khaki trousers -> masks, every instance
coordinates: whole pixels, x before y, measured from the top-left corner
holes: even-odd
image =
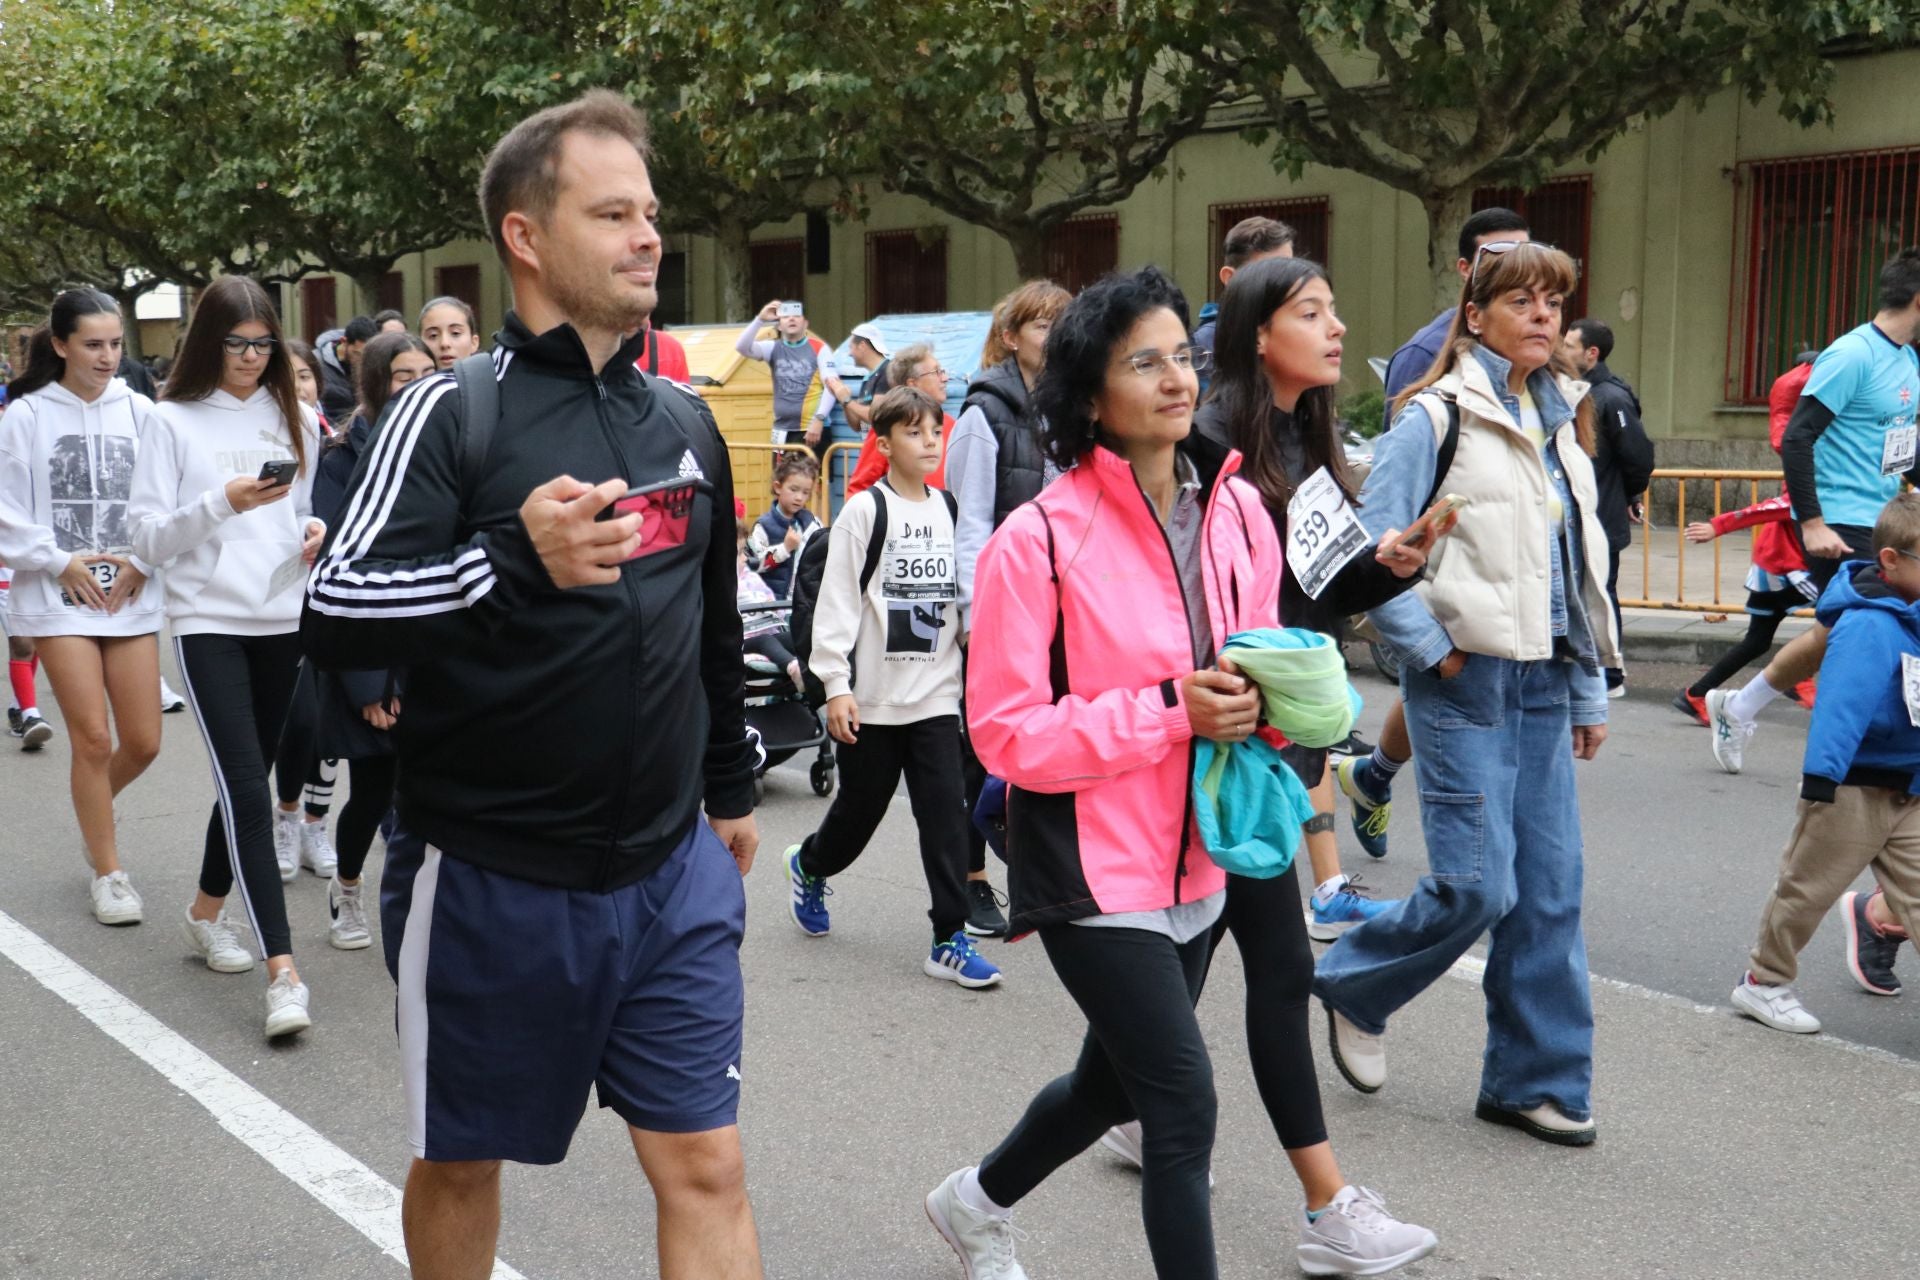
[[[1756,982],[1769,985],[1791,984],[1797,974],[1797,957],[1828,912],[1862,871],[1872,866],[1883,889],[1887,906],[1912,937],[1920,934],[1920,797],[1884,789],[1841,785],[1832,804],[1799,800],[1797,823],[1783,855],[1778,878],[1764,908],[1749,967]]]

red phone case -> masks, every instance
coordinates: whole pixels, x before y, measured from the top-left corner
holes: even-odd
[[[641,519],[639,548],[627,559],[636,559],[684,545],[686,541],[698,488],[697,480],[689,478],[683,482],[625,496],[611,504],[615,515],[638,513]]]

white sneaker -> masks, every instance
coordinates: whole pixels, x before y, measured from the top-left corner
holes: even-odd
[[[290,814],[276,806],[273,813],[273,836],[280,877],[283,883],[291,882],[297,877],[300,861],[301,833],[299,829],[304,823],[299,809]]]
[[[143,904],[140,895],[133,889],[125,872],[121,870],[92,879],[91,896],[93,913],[100,923],[115,926],[140,924],[143,919]]]
[[[1143,1127],[1141,1121],[1135,1120],[1110,1128],[1100,1139],[1101,1144],[1136,1169],[1143,1169]],[[1209,1187],[1218,1185],[1211,1167],[1209,1173]]]
[[[160,682],[161,707],[162,713],[176,713],[182,711],[186,708],[186,702],[183,696],[173,689],[162,676]]]
[[[1732,992],[1732,1002],[1738,1011],[1776,1030],[1799,1034],[1818,1033],[1822,1028],[1820,1021],[1805,1008],[1790,986],[1757,984],[1748,973]]]
[[[1757,727],[1756,723],[1739,721],[1728,712],[1726,705],[1733,694],[1724,690],[1713,690],[1704,697],[1711,735],[1711,746],[1714,758],[1728,774],[1738,774],[1742,771],[1744,748],[1754,735]]]
[[[329,940],[334,948],[344,950],[364,949],[370,945],[371,937],[362,896],[364,880],[350,886],[343,884],[335,877],[329,881],[328,894],[331,918]]]
[[[1370,1189],[1350,1185],[1343,1187],[1316,1220],[1304,1220],[1297,1255],[1301,1268],[1310,1275],[1376,1276],[1426,1256],[1437,1248],[1437,1237],[1425,1227],[1399,1221],[1386,1211],[1383,1198]]]
[[[270,982],[266,992],[267,1014],[265,1024],[265,1035],[270,1039],[303,1031],[312,1025],[309,1010],[309,992],[305,985],[293,979],[289,970],[284,970]]]
[[[335,876],[337,868],[337,857],[325,821],[311,822],[302,820],[299,827],[300,861],[317,876],[330,879]]]
[[[931,1222],[962,1261],[966,1280],[1028,1280],[1026,1273],[1015,1258],[1015,1242],[1025,1235],[1012,1225],[1011,1219],[978,1212],[966,1205],[959,1194],[959,1188],[969,1170],[963,1169],[952,1174],[926,1198],[926,1212]]]
[[[1378,1091],[1386,1081],[1386,1062],[1382,1036],[1366,1033],[1330,1006],[1326,1006],[1329,1022],[1329,1040],[1335,1065],[1344,1079],[1358,1091],[1370,1094]]]
[[[238,973],[250,971],[255,962],[252,953],[241,944],[235,928],[223,911],[212,921],[200,921],[187,913],[184,918],[185,934],[193,953],[203,958],[210,970],[225,973]]]

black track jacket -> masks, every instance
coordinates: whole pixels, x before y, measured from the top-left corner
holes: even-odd
[[[598,375],[570,324],[534,335],[510,312],[494,352],[502,410],[475,493],[463,495],[460,399],[450,374],[408,385],[389,407],[351,482],[349,501],[310,577],[301,631],[308,656],[322,668],[407,668],[406,691],[396,729],[403,825],[451,857],[540,884],[603,891],[636,882],[655,870],[700,816],[739,817],[751,812],[755,751],[745,729],[731,470],[710,412],[696,400],[696,415],[711,439],[690,441],[657,397],[690,394],[664,382],[644,383],[634,366],[643,339],[632,338]],[[617,476],[635,487],[698,473],[712,485],[697,498],[685,542],[626,563],[618,584],[560,590],[553,585],[518,514],[530,490],[563,473],[594,485]]]

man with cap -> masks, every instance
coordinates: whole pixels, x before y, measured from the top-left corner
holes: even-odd
[[[871,406],[874,399],[892,388],[893,382],[887,362],[890,355],[888,346],[875,323],[864,322],[853,327],[849,340],[849,354],[859,368],[867,374],[857,397],[846,402],[844,407],[850,425],[861,432],[871,427]]]

